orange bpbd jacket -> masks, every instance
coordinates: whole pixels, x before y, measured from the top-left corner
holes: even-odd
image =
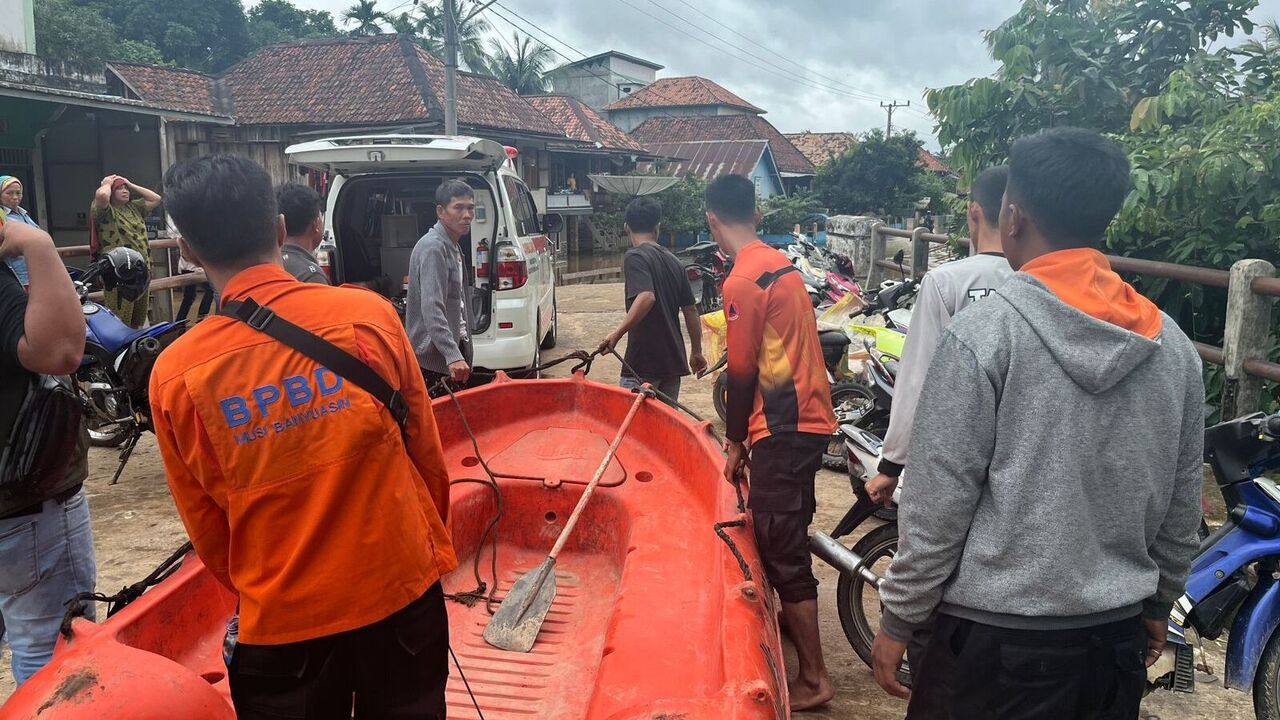
[[[754,443],[777,433],[796,432],[829,435],[837,428],[812,304],[797,269],[781,253],[758,240],[742,248],[734,259],[734,266],[722,289],[727,323],[728,392],[726,438]]]
[[[174,500],[197,552],[214,575],[240,595],[240,640],[252,644],[284,644],[368,626],[409,604],[457,564],[448,532],[449,485],[434,417],[414,353],[392,305],[370,291],[300,283],[277,265],[257,265],[237,274],[223,291],[226,301],[250,298],[357,356],[400,391],[411,409],[405,438],[388,410],[364,390],[240,321],[212,316],[189,331],[159,356],[149,384],[155,430]]]

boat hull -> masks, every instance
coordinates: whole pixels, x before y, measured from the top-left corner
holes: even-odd
[[[788,717],[787,697],[773,596],[764,579],[746,515],[739,511],[734,490],[721,479],[722,456],[709,430],[655,400],[641,408],[557,563],[557,595],[532,651],[518,654],[489,646],[481,636],[490,615],[487,602],[448,602],[451,642],[471,692],[452,665],[446,698],[449,718],[477,718],[476,701],[488,720],[531,718],[584,718],[618,720],[660,717],[750,719]],[[443,582],[446,593],[465,593],[497,579],[497,602],[516,579],[543,561],[635,397],[629,391],[575,377],[569,379],[497,382],[458,394],[462,414],[448,397],[434,405],[452,485],[450,526],[460,564]],[[61,641],[51,664],[28,681],[0,711],[0,718],[106,719],[191,718],[195,720],[234,718],[220,651],[225,620],[234,609],[234,599],[192,555],[178,572],[103,624],[76,621],[72,641]],[[461,418],[466,415],[483,457],[499,478],[502,512],[493,534],[485,535],[499,507]],[[713,527],[725,521],[745,521],[722,530],[742,555],[746,572]]]

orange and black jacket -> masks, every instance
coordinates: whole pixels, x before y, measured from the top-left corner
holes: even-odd
[[[243,269],[224,288],[224,300],[252,299],[358,357],[401,392],[411,410],[404,436],[388,410],[368,393],[305,356],[241,322],[223,317],[206,318],[163,352],[154,366],[150,387],[156,437],[177,508],[198,555],[213,574],[239,596],[241,641],[251,644],[288,644],[374,624],[409,604],[457,565],[448,530],[449,484],[435,421],[417,360],[396,312],[383,298],[364,290],[299,282],[278,265],[266,264]]]
[[[723,289],[727,325],[728,361],[727,439],[754,442],[781,432],[834,433],[835,421],[813,307],[798,271],[783,254],[758,240],[741,249]]]

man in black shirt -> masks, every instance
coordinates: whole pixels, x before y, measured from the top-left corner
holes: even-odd
[[[82,428],[75,459],[65,476],[39,495],[0,493],[0,608],[12,653],[12,670],[16,683],[21,684],[50,660],[67,601],[80,592],[94,591],[96,571],[88,507],[82,487],[87,474],[87,436]],[[38,228],[18,223],[0,224],[0,259],[24,257],[29,273],[29,296],[7,265],[0,262],[0,447],[6,445],[33,373],[61,375],[76,371],[84,354],[85,323],[75,289],[49,235]],[[86,615],[95,616],[91,604]]]
[[[601,351],[613,348],[624,335],[628,335],[621,380],[622,387],[634,388],[646,381],[672,401],[678,398],[682,376],[705,369],[707,364],[701,348],[701,327],[692,292],[682,266],[672,253],[657,243],[658,230],[661,219],[661,205],[651,197],[638,197],[630,202],[625,211],[625,226],[633,246],[624,255],[623,266],[627,314],[623,322],[600,343]],[[691,351],[687,360],[678,321],[682,313],[689,335]]]

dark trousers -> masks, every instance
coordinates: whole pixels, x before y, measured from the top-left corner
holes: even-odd
[[[749,466],[749,485],[748,506],[751,511],[755,538],[765,574],[783,603],[795,603],[817,599],[818,582],[812,571],[812,559],[808,544],[808,529],[816,509],[815,476],[821,464],[822,453],[830,436],[796,432],[782,432],[762,439],[751,447]]]
[[[201,303],[197,313],[197,320],[209,314],[214,298],[213,288],[207,282],[199,285],[186,285],[183,289],[183,295],[179,309],[175,316],[175,320],[185,319],[190,308],[193,303],[197,291],[202,291]]]
[[[231,694],[238,720],[275,720],[285,718],[311,720],[350,720],[353,711],[355,719],[445,719],[445,688],[448,676],[448,622],[440,583],[436,583],[422,596],[384,620],[356,630],[286,645],[236,645],[230,667]]]
[[[1016,630],[995,627],[940,614],[919,667],[912,667],[913,681],[907,720],[1136,720],[1147,677],[1142,659],[1146,648],[1146,634],[1138,617],[1085,628],[1066,630]]]

